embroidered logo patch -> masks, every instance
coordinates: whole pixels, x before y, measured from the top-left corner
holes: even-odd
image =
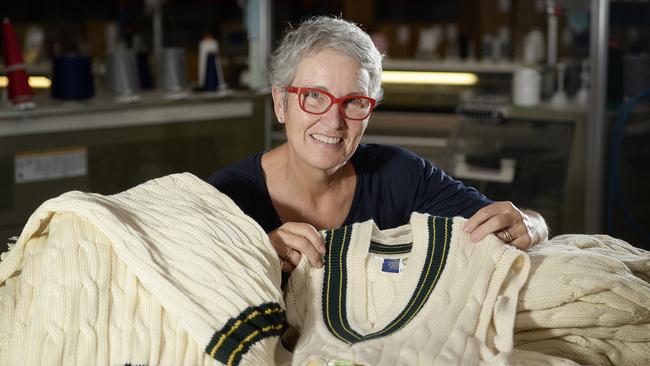
[[[382,272],[397,273],[401,272],[400,271],[400,259],[391,259],[387,258],[383,260],[382,268]]]

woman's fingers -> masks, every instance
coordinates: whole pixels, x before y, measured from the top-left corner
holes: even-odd
[[[283,272],[291,273],[295,268],[295,266],[285,260],[286,259],[281,258],[280,260],[282,273]]]
[[[299,262],[300,258],[289,250],[290,247],[299,253],[297,254],[305,255],[312,265],[320,268],[322,264],[319,251],[315,248],[320,244],[312,242],[313,238],[309,238],[292,232],[283,232],[281,236],[285,247],[285,249],[280,250],[279,255],[296,266]],[[290,254],[294,254],[291,259],[286,257]]]
[[[521,250],[526,251],[531,245],[531,241],[528,235],[523,235],[514,239],[512,242],[508,243],[509,244],[516,247]]]
[[[293,232],[306,238],[319,253],[324,254],[325,250],[324,242],[320,234],[317,229],[313,226],[308,224],[296,223],[296,225],[292,225]]]
[[[312,226],[308,224],[298,223],[285,223],[279,228],[269,233],[269,237],[272,244],[278,255],[282,260],[282,265],[283,271],[288,272],[292,271],[300,262],[302,255],[305,255],[310,263],[316,267],[322,267],[321,255],[321,251],[324,252],[324,246],[322,238],[316,229]]]
[[[463,229],[465,233],[472,234],[478,227],[500,211],[499,206],[500,202],[496,202],[480,209],[465,222]]]
[[[531,229],[532,225],[528,216],[522,212],[510,202],[505,201],[494,203],[479,210],[464,224],[464,231],[470,235],[470,240],[477,242],[481,240],[491,233],[495,234],[502,240],[520,249],[526,250],[531,246],[532,241]]]
[[[475,214],[466,221],[463,228],[466,233],[470,234],[470,239],[475,242],[481,240],[491,233],[495,233],[501,229],[509,227],[512,224],[511,219],[508,214],[510,207],[515,207],[509,202],[496,202],[478,210]]]
[[[489,234],[498,232],[503,229],[508,227],[509,225],[507,216],[502,214],[498,214],[489,218],[484,222],[478,226],[475,230],[471,232],[470,236],[470,240],[474,242],[478,242],[484,238]]]

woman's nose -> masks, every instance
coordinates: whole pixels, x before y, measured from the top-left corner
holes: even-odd
[[[330,129],[335,130],[340,128],[345,122],[345,118],[340,109],[340,104],[333,104],[327,112],[321,116],[320,122],[326,126]]]

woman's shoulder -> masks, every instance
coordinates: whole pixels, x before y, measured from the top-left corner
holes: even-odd
[[[206,180],[209,183],[219,189],[222,189],[235,184],[255,185],[258,183],[259,179],[258,179],[261,167],[261,157],[264,152],[259,152],[243,160],[234,163],[218,170],[211,174]]]

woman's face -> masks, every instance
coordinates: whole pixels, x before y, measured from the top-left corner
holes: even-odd
[[[305,112],[300,107],[298,94],[289,93],[285,108],[279,112],[285,122],[286,132],[290,153],[302,161],[313,167],[331,172],[335,171],[346,163],[355,151],[367,126],[368,118],[360,121],[347,119],[340,112],[339,105],[335,104],[324,114],[316,115]],[[366,95],[365,91],[359,86],[362,79],[367,86],[367,72],[361,69],[357,61],[337,51],[330,49],[323,49],[306,57],[298,64],[296,75],[291,86],[298,87],[309,87],[322,89],[337,97]],[[284,100],[282,93],[277,93],[275,100],[277,113],[277,103]]]

